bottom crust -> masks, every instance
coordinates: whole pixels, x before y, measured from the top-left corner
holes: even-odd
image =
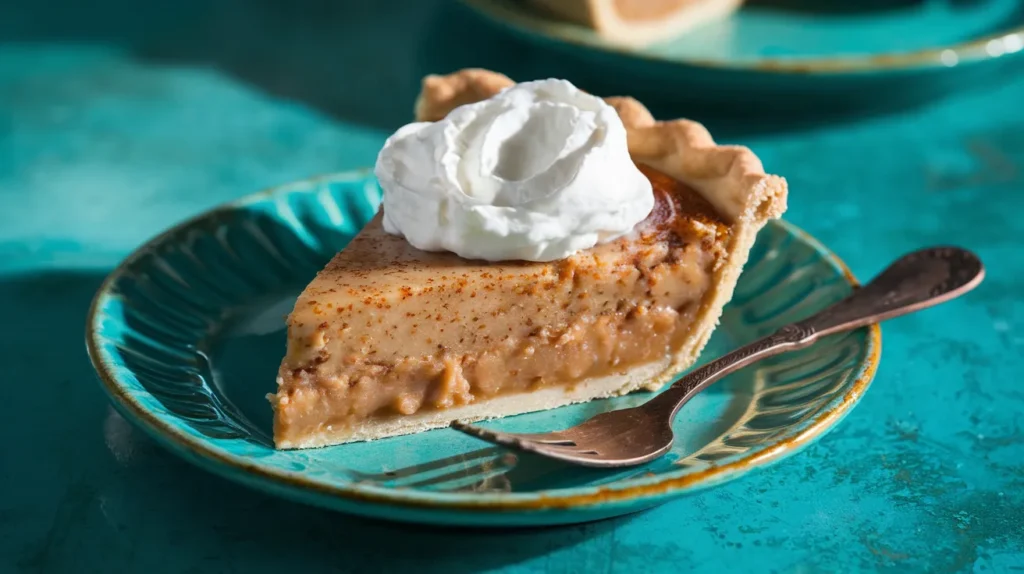
[[[644,388],[650,388],[654,380],[663,380],[671,362],[667,359],[636,367],[623,374],[592,378],[574,384],[568,387],[550,387],[533,392],[500,396],[489,400],[454,408],[370,420],[353,429],[326,430],[306,436],[300,441],[282,441],[276,445],[281,449],[305,449],[417,433],[432,429],[447,427],[453,421],[471,422],[551,409],[576,403],[622,395]]]

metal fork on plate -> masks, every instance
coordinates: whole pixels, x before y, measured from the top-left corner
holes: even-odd
[[[568,462],[591,467],[620,467],[638,465],[652,460],[670,451],[674,438],[671,423],[679,409],[695,395],[728,374],[771,356],[808,347],[824,336],[854,329],[929,307],[956,297],[972,289],[983,280],[984,268],[978,257],[969,251],[953,247],[937,247],[917,251],[901,257],[865,286],[855,289],[852,294],[809,318],[785,326],[770,335],[740,348],[691,372],[643,405],[599,414],[572,428],[548,433],[527,434],[507,433],[458,422],[451,423],[453,428],[486,441]]]

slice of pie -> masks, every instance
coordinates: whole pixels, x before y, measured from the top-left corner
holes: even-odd
[[[625,45],[643,45],[671,38],[709,21],[723,18],[739,8],[744,0],[528,0],[529,4],[543,12],[559,18],[589,27],[608,40]]]
[[[717,146],[702,125],[686,120],[656,122],[640,103],[630,98],[608,98],[626,126],[630,154],[653,185],[656,208],[628,235],[550,263],[511,261],[493,263],[463,259],[451,253],[418,251],[402,237],[384,232],[380,214],[329,263],[300,296],[288,321],[288,348],[279,373],[277,394],[270,397],[275,412],[274,435],[277,448],[306,448],[412,433],[448,425],[453,420],[470,421],[536,411],[642,389],[657,389],[694,363],[729,300],[759,228],[786,209],[786,185],[782,178],[765,174],[758,158],[744,147]],[[416,111],[419,121],[437,121],[458,105],[488,98],[513,83],[506,76],[483,70],[464,70],[451,75],[426,77]]]

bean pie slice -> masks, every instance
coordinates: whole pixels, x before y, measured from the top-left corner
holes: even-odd
[[[629,155],[650,182],[656,200],[650,214],[630,233],[559,260],[546,262],[469,260],[452,253],[419,250],[401,236],[386,232],[380,213],[317,276],[301,294],[288,320],[288,351],[280,367],[277,394],[269,396],[274,410],[274,440],[279,449],[309,448],[413,433],[449,425],[454,419],[466,422],[547,409],[643,389],[656,390],[693,364],[712,333],[734,289],[758,230],[785,211],[787,191],[784,179],[765,173],[758,158],[746,147],[716,145],[704,126],[688,120],[656,121],[642,104],[629,97],[606,98],[626,128]],[[425,79],[416,107],[417,121],[442,120],[456,107],[488,99],[514,84],[507,76],[485,70],[472,69]]]

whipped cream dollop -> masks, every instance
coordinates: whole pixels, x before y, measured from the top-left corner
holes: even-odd
[[[640,172],[629,156],[625,129],[616,111],[601,99],[582,92],[568,81],[552,79],[515,84],[490,99],[456,108],[442,121],[412,123],[401,128],[384,143],[374,171],[383,189],[383,225],[386,232],[404,236],[414,247],[429,251],[450,251],[468,259],[553,261],[627,234],[654,209],[654,197],[649,180]]]

